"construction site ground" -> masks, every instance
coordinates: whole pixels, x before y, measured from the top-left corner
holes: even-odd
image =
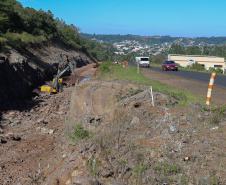
[[[71,94],[74,88],[78,84],[70,85],[67,85],[62,93],[51,95],[47,93],[41,93],[38,88],[35,92],[38,94],[32,101],[22,101],[11,104],[2,105],[1,110],[2,108],[0,127],[0,137],[1,141],[0,146],[0,184],[31,184],[40,183],[60,165],[64,156],[64,151],[61,147],[60,136],[64,129],[63,123],[66,115],[70,108]],[[172,75],[143,68],[142,73],[149,78],[166,84],[171,87],[181,89],[192,93],[203,98],[206,97],[208,85],[198,81],[182,78]],[[226,104],[226,88],[215,86],[212,95],[212,101],[222,104]],[[77,68],[75,72],[77,76],[80,76],[80,82],[82,78],[91,78],[96,69],[90,64],[81,68]]]

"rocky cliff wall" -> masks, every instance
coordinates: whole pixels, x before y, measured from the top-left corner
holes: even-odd
[[[59,63],[62,67],[66,63],[67,55],[75,67],[80,67],[86,65],[95,61],[95,59],[85,53],[74,48],[69,48],[60,44],[52,43],[47,44],[31,45],[22,51],[19,52],[13,49],[8,50],[4,55],[0,54],[0,103],[11,101],[20,100],[31,97],[33,89],[44,84],[48,80],[52,80],[53,76],[57,73]]]

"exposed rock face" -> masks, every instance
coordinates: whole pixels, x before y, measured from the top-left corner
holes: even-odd
[[[31,93],[32,89],[45,82],[44,81],[44,80],[53,75],[55,70],[54,69],[50,64],[45,63],[41,61],[33,61],[28,59],[20,58],[17,62],[11,63],[5,56],[1,56],[0,59],[0,102],[10,101],[14,100],[23,99],[29,97],[31,97]]]
[[[9,101],[18,100],[24,99],[32,96],[32,90],[43,84],[47,80],[51,80],[56,72],[57,74],[58,65],[63,66],[66,64],[67,56],[68,56],[70,61],[73,63],[74,67],[80,67],[88,64],[94,61],[94,59],[86,53],[79,51],[74,48],[67,48],[64,46],[55,44],[51,44],[52,45],[31,46],[22,52],[20,53],[14,50],[9,50],[7,55],[0,55],[0,103]]]

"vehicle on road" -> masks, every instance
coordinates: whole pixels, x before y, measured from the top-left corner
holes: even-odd
[[[169,70],[178,71],[178,65],[174,62],[176,61],[167,61],[163,62],[162,66],[162,70],[166,71]]]
[[[136,64],[138,61],[140,66],[144,66],[149,67],[150,63],[149,61],[149,57],[135,57]]]
[[[115,65],[119,65],[119,61],[115,61],[114,63]]]

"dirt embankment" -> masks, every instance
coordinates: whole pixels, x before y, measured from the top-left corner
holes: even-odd
[[[62,143],[69,142],[68,134],[64,136],[65,125],[65,121],[70,108],[71,95],[75,85],[71,78],[65,78],[64,83],[64,89],[62,93],[50,95],[49,93],[41,93],[39,88],[34,91],[36,95],[30,100],[23,100],[10,103],[4,104],[2,112],[1,110],[0,131],[0,184],[29,184],[39,184],[45,180],[48,175],[56,168],[64,157],[67,150]],[[92,64],[89,64],[82,68],[76,68],[75,70],[76,74],[82,77],[90,78],[96,69],[92,69]],[[64,139],[62,142],[62,136]]]
[[[225,176],[226,172],[224,168],[226,156],[224,155],[225,151],[223,140],[226,129],[226,118],[218,113],[209,111],[196,102],[192,102],[187,108],[180,108],[176,106],[177,100],[167,95],[157,92],[154,93],[154,102],[152,102],[149,87],[142,86],[125,82],[85,82],[77,86],[73,93],[69,116],[65,128],[65,133],[69,133],[73,132],[72,125],[81,123],[86,130],[90,130],[96,134],[90,139],[77,142],[75,146],[69,145],[70,148],[62,162],[47,178],[43,184],[90,184],[88,183],[104,184],[185,184],[189,182],[192,184],[200,184],[204,182],[224,184],[226,181]]]
[[[43,84],[47,80],[51,80],[56,73],[58,69],[58,65],[63,66],[67,63],[67,55],[73,64],[75,68],[83,66],[91,63],[96,60],[87,53],[85,53],[75,48],[68,48],[67,46],[56,43],[44,43],[42,44],[32,45],[28,46],[22,51],[17,51],[13,49],[9,49],[6,54],[0,56],[0,103],[11,101],[26,99],[26,98],[34,96],[34,94],[32,94],[32,90]]]
[[[48,185],[97,184],[187,184],[226,184],[226,173],[225,169],[226,161],[224,142],[226,129],[226,118],[221,114],[221,110],[214,112],[195,102],[191,102],[187,108],[176,107],[177,100],[162,93],[154,92],[154,103],[152,99],[149,87],[127,82],[116,82],[92,81],[78,83],[73,87],[65,87],[65,91],[57,95],[51,96],[42,93],[34,99],[35,104],[28,106],[25,111],[12,111],[3,113],[3,132],[1,136],[3,142],[0,143],[1,151],[0,155],[4,156],[0,161],[0,184],[44,184]],[[92,131],[93,137],[89,139],[80,140],[74,144],[68,136],[74,131],[73,126],[80,123],[86,131]],[[86,77],[90,77],[94,70],[90,65],[85,69],[77,70],[77,74]]]

